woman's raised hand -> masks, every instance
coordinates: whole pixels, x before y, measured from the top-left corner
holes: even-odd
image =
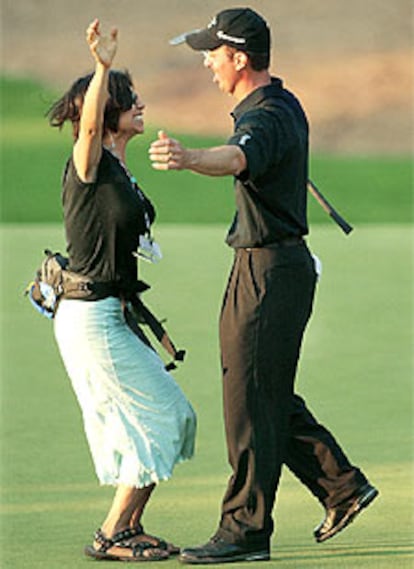
[[[86,36],[88,45],[93,56],[97,62],[108,68],[110,67],[114,58],[117,48],[117,38],[118,32],[117,28],[112,28],[109,35],[102,35],[101,33],[99,20],[96,19],[88,26]]]

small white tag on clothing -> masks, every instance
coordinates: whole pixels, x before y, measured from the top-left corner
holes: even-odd
[[[52,286],[42,281],[40,281],[39,285],[41,294],[44,299],[44,303],[43,301],[44,306],[50,310],[54,310],[54,309],[56,305],[56,295]]]
[[[151,238],[147,236],[141,235],[139,239],[139,247],[137,252],[133,252],[134,256],[142,259],[152,263],[158,263],[162,258],[162,254],[160,246]]]
[[[314,254],[312,254],[312,255],[314,262],[315,271],[319,280],[322,274],[322,263],[320,259]]]

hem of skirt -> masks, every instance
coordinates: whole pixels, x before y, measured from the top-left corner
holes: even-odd
[[[155,471],[151,472],[145,471],[145,477],[140,477],[146,479],[141,481],[135,479],[134,481],[130,480],[103,480],[98,476],[100,486],[107,486],[116,487],[121,485],[129,487],[138,489],[147,487],[162,482],[167,481],[172,478],[173,473],[172,471],[163,475],[158,475]],[[190,460],[194,457],[192,455],[188,457],[183,457],[179,459],[175,462],[174,466]]]

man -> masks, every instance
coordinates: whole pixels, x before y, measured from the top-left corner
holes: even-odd
[[[371,503],[378,493],[358,468],[352,466],[331,434],[314,419],[303,400],[294,393],[294,381],[303,334],[311,313],[316,281],[314,262],[303,238],[308,232],[306,209],[308,166],[308,123],[298,100],[283,87],[282,81],[269,75],[270,31],[263,18],[250,9],[229,9],[219,13],[206,28],[183,36],[185,42],[193,49],[205,51],[205,64],[214,74],[214,80],[223,92],[233,95],[238,103],[232,114],[235,121],[234,133],[226,145],[204,149],[188,149],[161,131],[158,140],[152,143],[149,154],[155,168],[161,170],[189,170],[209,176],[234,175],[237,212],[227,236],[227,244],[235,249],[235,258],[224,298],[220,320],[220,341],[223,379],[225,424],[229,458],[233,471],[222,505],[222,515],[217,533],[205,545],[184,549],[180,557],[181,562],[199,564],[270,559],[270,538],[273,531],[272,511],[283,462],[305,484],[326,509],[326,517],[313,533],[318,542],[325,541],[347,526],[359,511]]]

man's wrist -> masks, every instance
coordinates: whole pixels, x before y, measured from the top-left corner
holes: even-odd
[[[199,168],[200,162],[200,155],[201,151],[198,149],[183,149],[182,169],[196,170],[198,166]]]

